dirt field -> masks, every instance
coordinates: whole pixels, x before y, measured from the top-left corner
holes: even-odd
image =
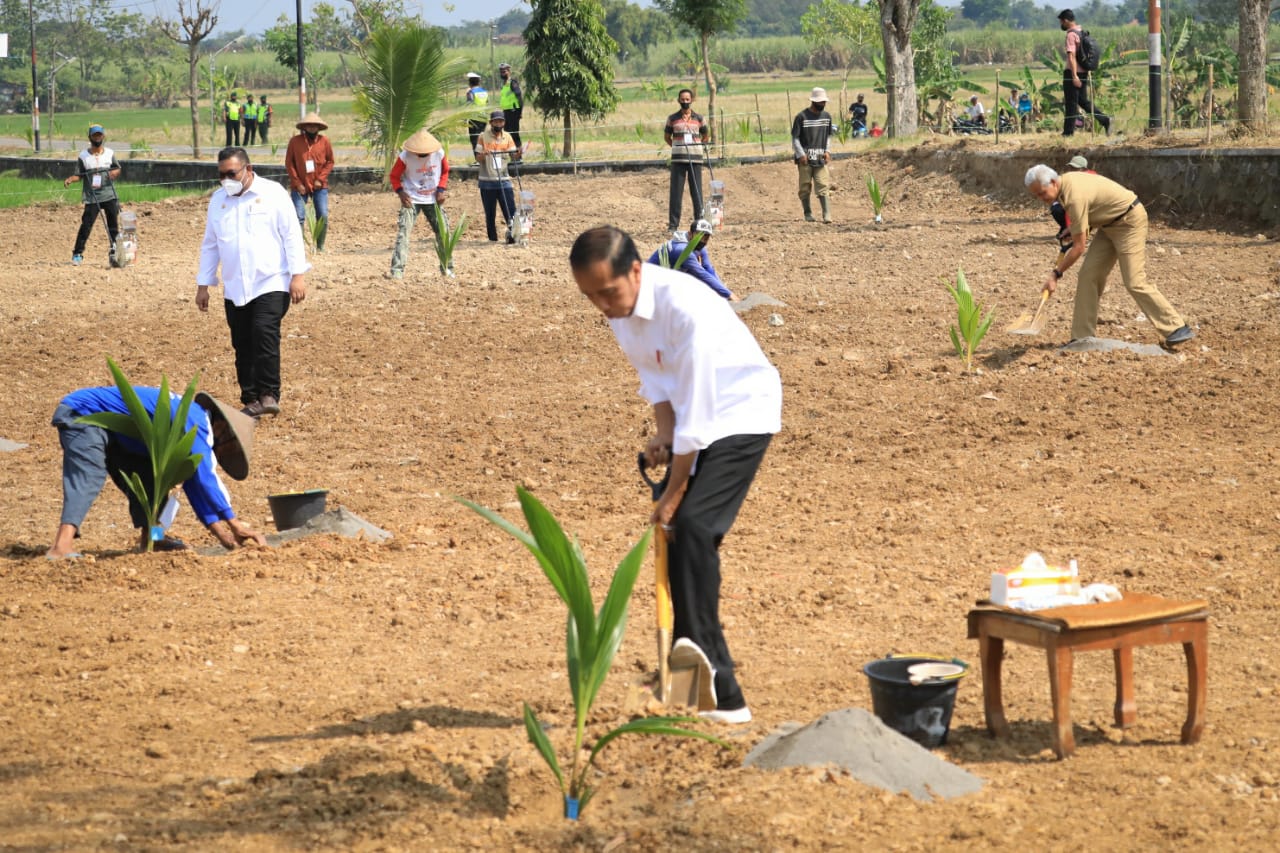
[[[1199,333],[1173,357],[1064,353],[1075,277],[1069,274],[1041,339],[991,334],[968,376],[946,337],[954,315],[944,283],[960,266],[1001,327],[1030,305],[1055,252],[1051,219],[1012,183],[1008,201],[961,194],[953,177],[913,171],[911,155],[838,163],[834,226],[801,222],[789,164],[720,170],[729,194],[726,226],[710,250],[732,288],[785,300],[779,327],[759,308],[744,317],[784,376],[784,424],[725,549],[725,627],[756,722],[724,733],[732,748],[647,738],[613,743],[603,754],[598,796],[578,824],[563,821],[553,779],[524,737],[519,703],[531,702],[564,752],[573,715],[563,668],[563,609],[527,551],[450,499],[462,494],[516,518],[515,485],[530,487],[581,541],[602,597],[607,573],[642,533],[649,503],[632,461],[652,424],[604,320],[577,293],[565,262],[571,239],[587,226],[613,221],[655,248],[665,221],[666,173],[528,180],[540,212],[530,249],[486,244],[474,185],[457,185],[451,208],[472,218],[453,282],[439,278],[426,240],[416,241],[406,281],[386,282],[397,202],[388,194],[335,196],[328,251],[316,260],[309,299],[285,318],[283,415],[257,429],[251,478],[229,484],[240,515],[270,531],[266,494],[313,487],[397,537],[386,547],[330,538],[217,557],[132,554],[124,498],[108,486],[83,527],[85,559],[54,565],[42,559],[58,520],[60,454],[49,416],[67,390],[110,381],[103,357],[115,356],[135,382],[190,379],[230,402],[237,399],[228,334],[221,314],[196,312],[193,283],[205,205],[189,201],[143,207],[140,263],[110,271],[100,230],[82,268],[68,265],[79,210],[43,208],[0,213],[8,269],[0,285],[0,437],[30,445],[0,460],[0,850],[304,850],[1269,849],[1280,841],[1280,667],[1274,656],[1280,556],[1280,300],[1274,235],[1153,226],[1148,273]],[[1044,654],[1012,646],[1004,671],[1013,739],[996,742],[985,733],[975,642],[965,638],[965,611],[987,586],[988,573],[1036,548],[1058,563],[1077,557],[1085,580],[1212,604],[1208,725],[1200,745],[1178,744],[1186,703],[1186,664],[1175,645],[1136,653],[1138,725],[1113,729],[1111,655],[1084,653],[1075,662],[1075,758],[1053,760]],[[874,790],[819,768],[770,773],[739,768],[744,752],[780,723],[871,702],[862,664],[891,652],[955,654],[976,665],[962,686],[945,757],[987,781],[982,795],[932,805]],[[655,664],[648,573],[631,610],[630,630],[593,720],[601,731],[622,721],[627,684]],[[1158,339],[1113,275],[1099,334],[1146,344]],[[874,228],[861,179],[871,169],[889,186],[885,226]],[[212,542],[185,509],[174,532],[201,546]]]

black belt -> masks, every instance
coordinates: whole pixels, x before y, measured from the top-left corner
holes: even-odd
[[[1133,202],[1126,208],[1125,212],[1108,223],[1100,227],[1105,228],[1114,225],[1123,219],[1141,202],[1136,197]]]

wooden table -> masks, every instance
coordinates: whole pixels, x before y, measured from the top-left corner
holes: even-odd
[[[1197,743],[1203,730],[1207,685],[1208,604],[1204,601],[1176,601],[1132,592],[1119,602],[1063,607],[1037,611],[1022,611],[980,602],[968,615],[968,637],[979,641],[985,716],[988,730],[996,737],[1009,737],[1010,731],[1004,712],[1002,692],[1002,666],[1005,640],[1046,649],[1053,709],[1053,748],[1059,759],[1073,754],[1075,747],[1070,712],[1074,652],[1112,649],[1116,673],[1115,719],[1117,727],[1126,728],[1137,720],[1133,688],[1133,648],[1159,644],[1182,643],[1188,670],[1188,714],[1181,733],[1182,743]]]

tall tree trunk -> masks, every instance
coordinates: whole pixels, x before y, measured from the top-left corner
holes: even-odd
[[[564,118],[563,155],[565,159],[573,159],[574,153],[572,122],[571,114],[567,109],[564,114]]]
[[[189,46],[189,68],[187,92],[191,116],[193,158],[199,158],[201,154],[199,140],[200,136],[199,131],[198,84],[197,78],[198,58],[198,42],[192,42]]]
[[[886,89],[888,97],[887,136],[902,137],[913,135],[918,131],[918,104],[913,65],[914,55],[910,40],[911,33],[919,7],[919,0],[882,0],[880,23],[885,52]]]
[[[704,32],[701,36],[701,49],[703,70],[708,92],[708,108],[707,119],[710,130],[710,141],[713,145],[716,140],[715,106],[716,100],[716,83],[709,57],[709,40],[710,34]]]
[[[1238,49],[1239,67],[1237,101],[1238,116],[1241,126],[1255,134],[1266,130],[1267,116],[1266,94],[1267,31],[1271,0],[1239,0],[1239,45]]]

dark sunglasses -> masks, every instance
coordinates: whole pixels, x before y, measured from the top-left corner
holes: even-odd
[[[248,167],[249,163],[236,170],[231,170],[225,171],[219,170],[218,175],[220,180],[223,179],[236,180],[237,176],[243,174]]]

